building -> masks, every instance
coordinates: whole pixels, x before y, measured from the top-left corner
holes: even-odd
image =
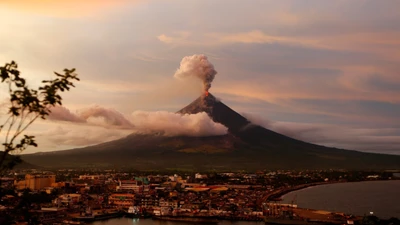
[[[178,174],[174,174],[174,176],[169,176],[169,178],[168,179],[172,182],[178,182],[182,183],[183,181],[182,177],[177,175]]]
[[[80,175],[78,179],[78,181],[85,181],[91,184],[97,184],[101,185],[105,184],[106,180],[106,176],[104,175]]]
[[[69,205],[78,204],[81,200],[81,194],[64,194],[62,195],[61,195],[56,199],[54,201],[55,204],[60,205],[58,204]]]
[[[9,177],[1,177],[0,180],[0,186],[1,188],[12,187],[14,183],[14,180],[16,179]]]
[[[45,188],[50,187],[55,183],[55,175],[43,174],[32,175],[30,174],[26,174],[25,176],[25,180],[17,182],[15,182],[15,185],[18,190],[26,189],[28,188],[32,190],[41,190]]]
[[[160,199],[158,203],[159,203],[159,207],[164,208],[178,208],[178,202],[177,200],[173,200],[169,201],[162,198],[163,199]]]
[[[104,180],[105,178],[105,176],[103,175],[80,175],[78,179],[81,180]]]
[[[127,207],[132,206],[134,205],[135,195],[133,194],[113,194],[108,197],[108,204],[120,207]]]
[[[140,203],[142,207],[154,207],[159,206],[159,203],[157,198],[153,196],[145,196],[145,197],[141,199],[141,203]]]
[[[139,182],[141,184],[148,185],[150,183],[148,177],[135,177],[135,181]]]
[[[67,214],[67,209],[65,208],[42,208],[39,210],[30,210],[30,215],[32,215],[36,217],[40,223],[41,224],[52,224],[65,218]]]
[[[142,185],[138,185],[136,180],[122,180],[124,181],[119,181],[119,185],[116,187],[116,191],[119,192],[126,192],[141,193],[143,191],[143,187]]]
[[[205,174],[196,173],[195,175],[195,179],[206,179],[209,177]]]

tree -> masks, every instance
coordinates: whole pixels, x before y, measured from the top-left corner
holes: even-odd
[[[4,67],[0,67],[0,78],[1,82],[7,85],[9,96],[9,104],[6,119],[2,125],[0,122],[0,135],[5,134],[4,141],[2,144],[3,151],[0,155],[0,172],[3,172],[14,167],[18,163],[22,161],[17,156],[10,156],[10,153],[19,152],[24,150],[30,146],[38,147],[33,136],[23,134],[29,126],[33,124],[37,119],[41,119],[45,120],[51,112],[51,108],[62,104],[62,98],[59,92],[69,91],[71,87],[75,87],[73,81],[80,81],[74,69],[64,69],[63,73],[53,72],[57,76],[52,80],[46,80],[42,81],[42,85],[36,89],[29,88],[25,80],[18,69],[18,65],[13,61],[10,63],[6,63]]]

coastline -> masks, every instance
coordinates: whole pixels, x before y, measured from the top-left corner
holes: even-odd
[[[370,180],[346,182],[330,182],[296,186],[289,188],[282,189],[270,194],[269,199],[270,202],[290,204],[296,199],[300,205],[296,205],[299,207],[308,209],[321,210],[332,212],[340,212],[360,216],[368,214],[372,212],[381,219],[400,218],[400,214],[391,208],[386,208],[387,205],[393,205],[394,200],[391,196],[395,195],[398,196],[396,191],[399,186],[400,179],[390,179],[386,180]],[[312,189],[299,193],[294,191],[308,188],[306,187],[317,186],[327,184],[334,184],[336,183],[339,185],[331,185],[333,186],[319,188],[315,191]],[[369,195],[369,193],[373,193],[371,196],[379,195],[379,202],[373,203],[377,199],[372,197],[359,197],[361,196]],[[334,194],[337,198],[328,197],[332,195],[335,190],[338,195]],[[362,192],[358,192],[359,188],[369,191]],[[386,191],[381,187],[392,187]],[[300,193],[299,200],[295,197],[293,197]],[[320,195],[323,201],[318,200]],[[319,195],[315,195],[312,193],[319,193]],[[328,202],[332,202],[332,204],[327,204]],[[277,197],[281,197],[281,199],[277,199]],[[346,183],[353,183],[351,184],[344,184]],[[291,192],[296,192],[294,193],[288,194]]]
[[[351,182],[343,181],[332,181],[330,182],[319,182],[307,184],[304,184],[286,188],[278,189],[268,194],[265,198],[266,201],[274,201],[279,200],[282,196],[291,192],[297,191],[303,189],[314,186],[326,185],[340,183],[349,183]]]
[[[309,187],[317,186],[334,184],[343,183],[351,183],[370,182],[389,181],[399,181],[400,179],[393,179],[389,180],[372,180],[352,181],[335,181],[319,182],[307,184],[304,184],[286,188],[279,189],[274,191],[270,193],[265,197],[264,196],[264,200],[268,201],[272,201],[280,199],[283,196],[291,192],[292,192],[308,188]]]

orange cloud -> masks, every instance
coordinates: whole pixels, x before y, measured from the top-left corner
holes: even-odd
[[[337,51],[349,51],[366,53],[376,55],[383,58],[391,60],[400,60],[400,52],[396,49],[400,48],[400,32],[395,31],[389,32],[363,32],[347,33],[335,35],[297,36],[291,36],[271,35],[266,33],[261,30],[253,30],[248,32],[232,33],[211,33],[192,35],[188,32],[177,32],[173,35],[162,34],[158,36],[158,40],[167,44],[175,45],[196,46],[194,45],[210,46],[232,44],[238,43],[247,44],[279,44],[295,46],[301,46],[318,49],[323,49]],[[197,40],[193,38],[197,36]]]
[[[265,34],[261,31],[257,30],[253,31],[244,33],[228,34],[210,34],[209,36],[216,39],[217,40],[222,43],[267,43],[286,42],[291,42],[293,41],[289,38],[285,37],[273,36]]]
[[[203,35],[192,35],[188,32],[178,32],[173,36],[162,34],[157,37],[159,41],[163,42],[167,44],[186,45],[202,45],[209,46],[229,44],[240,43],[251,44],[255,43],[260,44],[265,44],[280,43],[292,45],[304,45],[314,47],[325,47],[319,45],[315,40],[307,39],[301,39],[293,37],[277,36],[269,35],[259,30],[252,30],[254,31],[239,33],[208,33]],[[196,36],[197,36],[198,40],[191,39]]]
[[[243,81],[237,82],[226,82],[215,87],[210,91],[217,94],[220,93],[246,97],[265,101],[282,105],[287,100],[296,98],[303,99],[316,99],[325,100],[329,99],[344,100],[371,100],[387,102],[400,102],[400,97],[396,94],[388,94],[388,92],[369,90],[365,88],[355,89],[356,84],[361,85],[357,80],[348,80],[344,81],[340,79],[336,81],[332,80],[324,84],[316,85],[314,81],[307,79],[298,78],[298,79],[285,76],[281,76],[276,79],[269,77],[268,81],[260,79],[256,81],[254,80],[247,82]],[[333,83],[330,86],[329,83]]]
[[[134,0],[130,1],[126,0],[115,0],[111,1],[107,0],[83,0],[85,1],[77,0],[4,0],[0,2],[0,6],[6,7],[12,10],[27,13],[43,15],[54,17],[75,17],[92,16],[100,11],[104,11],[109,9],[113,7],[119,6],[126,3],[138,2],[141,0]]]

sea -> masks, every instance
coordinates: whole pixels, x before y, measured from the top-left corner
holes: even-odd
[[[360,216],[372,214],[385,219],[393,217],[400,218],[400,180],[394,180],[392,181],[372,181],[330,184],[311,187],[288,193],[282,197],[284,203],[295,204],[299,207],[304,208],[318,209],[335,212],[341,212]]]
[[[299,207],[323,210],[335,212],[342,212],[362,216],[372,213],[381,218],[387,219],[393,217],[400,218],[400,180],[392,181],[373,181],[359,182],[331,184],[315,186],[289,193],[283,196],[283,203],[295,204]],[[181,222],[162,221],[149,219],[116,218],[105,221],[99,221],[92,224],[95,225],[179,225],[186,224]],[[235,222],[225,221],[221,221],[218,225],[262,225],[262,222],[251,222],[239,221]]]

